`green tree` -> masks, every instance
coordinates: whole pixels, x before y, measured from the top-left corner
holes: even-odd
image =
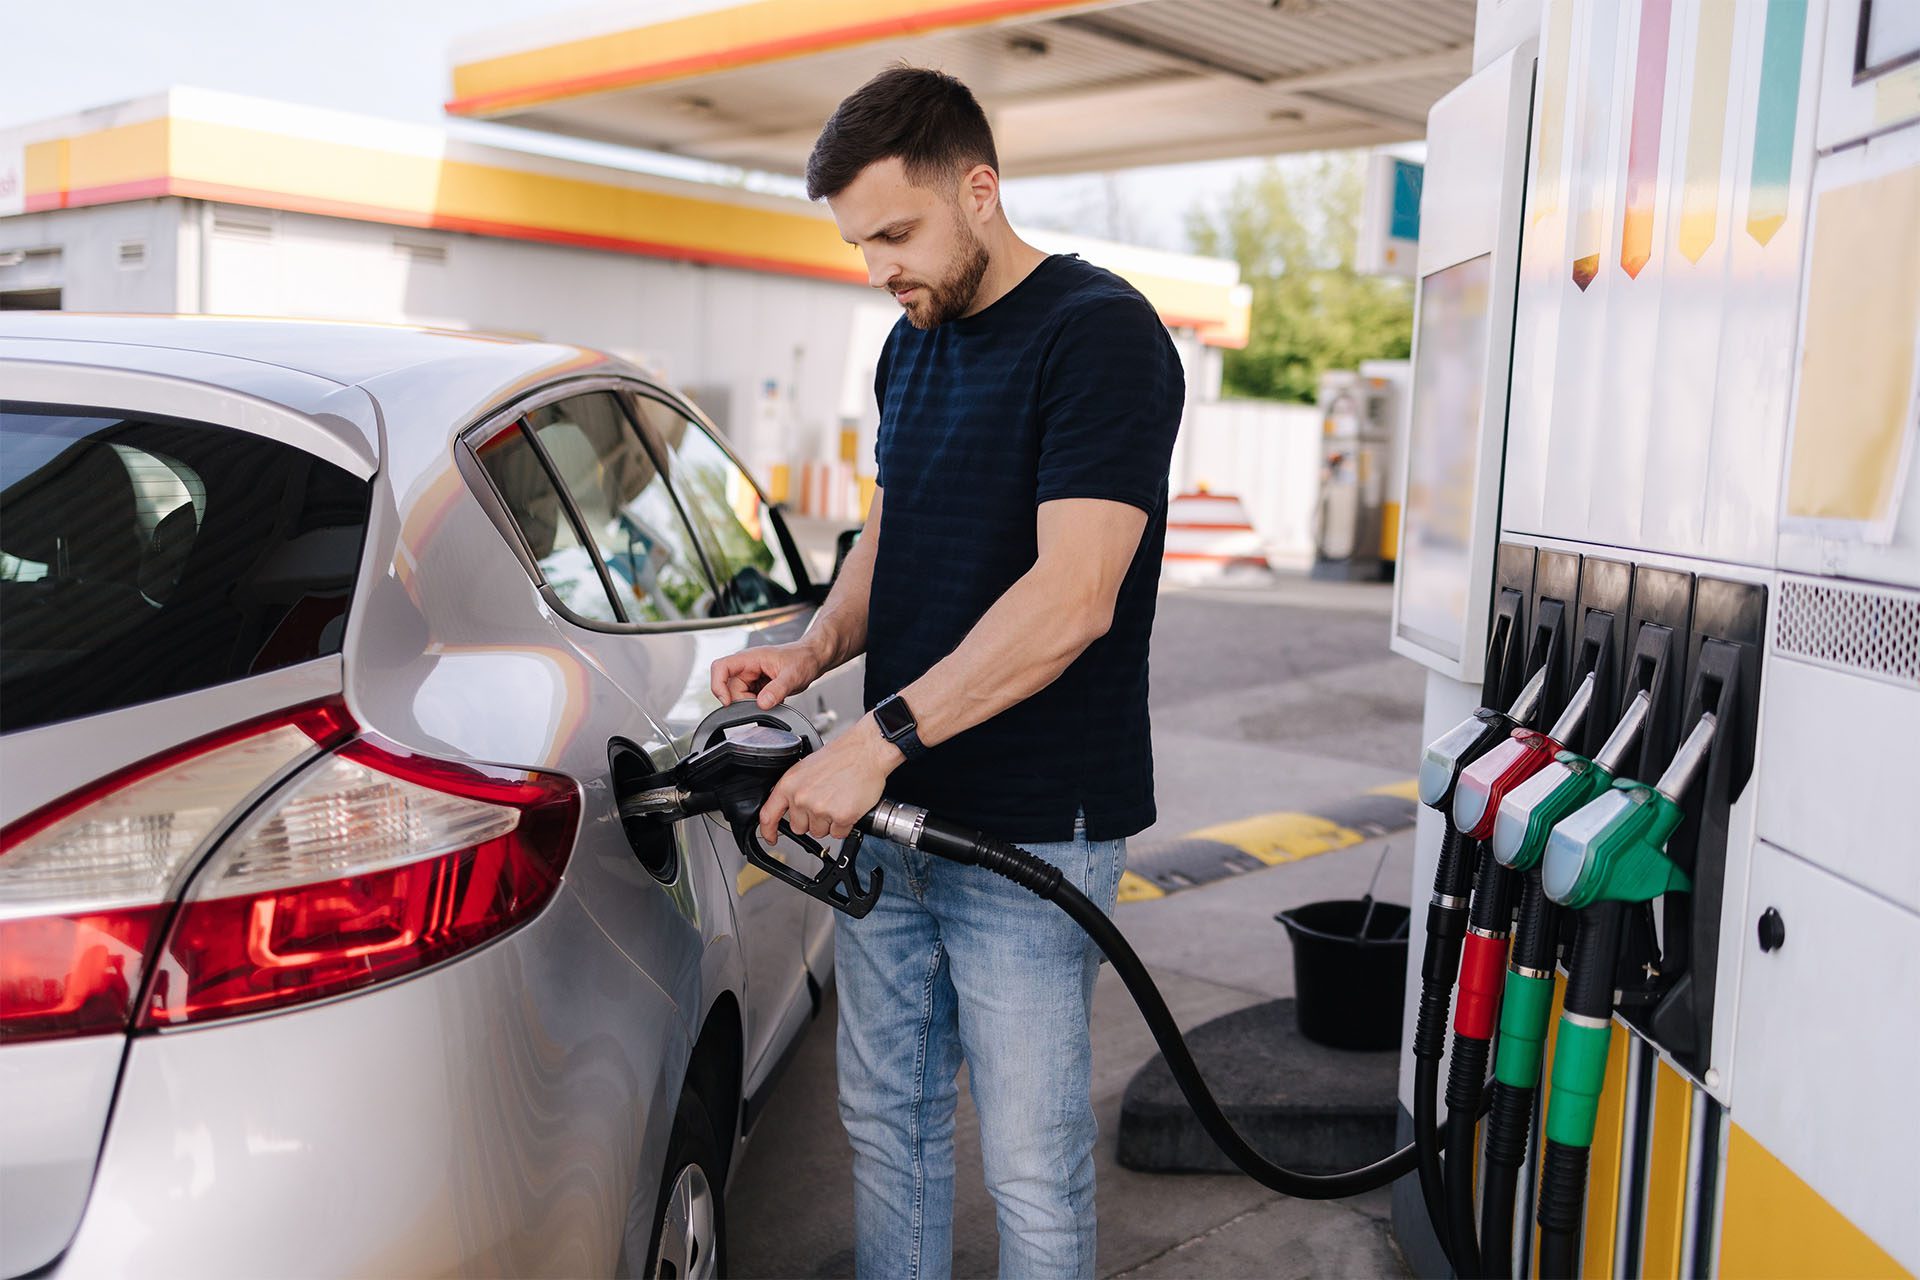
[[[1256,174],[1240,180],[1216,207],[1196,206],[1187,215],[1188,234],[1196,253],[1235,260],[1252,292],[1250,338],[1245,349],[1225,352],[1223,383],[1226,394],[1313,403],[1322,370],[1356,367],[1360,360],[1407,357],[1412,345],[1412,288],[1408,281],[1362,275],[1354,267],[1362,184],[1362,156],[1358,153],[1332,153],[1270,162]]]

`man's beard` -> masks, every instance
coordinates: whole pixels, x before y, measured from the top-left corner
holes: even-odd
[[[914,281],[911,286],[924,290],[925,299],[905,306],[908,321],[917,329],[927,330],[966,314],[972,307],[989,264],[989,255],[985,244],[967,226],[961,226],[966,241],[956,252],[943,279],[933,285]]]

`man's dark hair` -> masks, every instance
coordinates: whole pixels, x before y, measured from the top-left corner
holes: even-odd
[[[970,90],[955,77],[934,70],[900,65],[881,72],[841,102],[823,128],[811,152],[805,172],[809,199],[830,198],[845,190],[865,167],[890,157],[902,160],[909,182],[931,187],[961,169],[984,163],[998,170],[997,154],[987,118]]]

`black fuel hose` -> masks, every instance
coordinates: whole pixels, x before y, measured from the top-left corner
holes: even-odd
[[[1480,1237],[1483,1273],[1491,1280],[1508,1280],[1512,1273],[1511,1245],[1519,1175],[1528,1147],[1538,1079],[1537,1066],[1530,1085],[1518,1085],[1495,1079],[1486,1127]],[[1559,924],[1557,909],[1545,896],[1537,867],[1524,875],[1514,934],[1512,964],[1516,974],[1551,973],[1554,966]],[[1503,1061],[1501,1075],[1514,1076]]]
[[[1455,1035],[1446,1096],[1449,1108],[1445,1142],[1446,1204],[1455,1271],[1462,1280],[1480,1280],[1482,1272],[1474,1215],[1474,1190],[1475,1108],[1456,1109],[1455,1099],[1462,1096],[1478,1097],[1483,1090],[1490,1050],[1489,1040]]]
[[[1462,961],[1446,1094],[1449,1116],[1445,1134],[1446,1204],[1455,1271],[1465,1280],[1480,1280],[1482,1265],[1476,1230],[1474,1188],[1476,1133],[1473,1103],[1485,1089],[1500,981],[1505,972],[1515,876],[1509,868],[1485,854],[1482,848],[1468,921],[1471,932]]]
[[[1514,1212],[1520,1167],[1525,1159],[1535,1092],[1496,1081],[1492,1086],[1487,1128],[1482,1194],[1480,1239],[1482,1274],[1490,1280],[1511,1280]]]
[[[1429,1220],[1443,1254],[1451,1265],[1452,1257],[1444,1195],[1444,1170],[1440,1162],[1440,1121],[1438,1111],[1440,1062],[1437,1058],[1416,1056],[1414,1060],[1414,1092],[1413,1125],[1419,1183]],[[1444,1009],[1439,1018],[1444,1023]]]
[[[1280,1166],[1260,1155],[1234,1128],[1207,1087],[1158,988],[1125,937],[1105,913],[1066,879],[1058,868],[1011,843],[945,821],[922,810],[884,804],[857,824],[863,832],[891,839],[951,861],[980,867],[1009,880],[1062,909],[1097,945],[1120,976],[1154,1036],[1177,1084],[1207,1134],[1238,1169],[1267,1188],[1295,1198],[1320,1200],[1344,1198],[1382,1187],[1417,1168],[1417,1146],[1412,1143],[1362,1168],[1335,1174],[1307,1174]]]
[[[1591,1144],[1589,1140],[1578,1145],[1547,1137],[1542,1146],[1540,1187],[1536,1218],[1539,1229],[1539,1276],[1544,1280],[1573,1280],[1577,1276]],[[1603,1027],[1612,1019],[1616,956],[1625,908],[1622,903],[1601,900],[1581,912],[1579,930],[1570,962],[1562,1022],[1570,1015]],[[1562,1060],[1567,1056],[1564,1036],[1555,1068],[1556,1089],[1560,1088]]]
[[[1463,840],[1450,817],[1443,815],[1443,833],[1426,923],[1421,992],[1413,1040],[1414,1078],[1413,1126],[1421,1193],[1437,1240],[1450,1263],[1454,1261],[1446,1208],[1444,1172],[1441,1163],[1439,1104],[1439,1065],[1444,1052],[1453,989],[1457,980],[1464,937],[1468,921],[1468,893],[1474,873],[1473,842]]]

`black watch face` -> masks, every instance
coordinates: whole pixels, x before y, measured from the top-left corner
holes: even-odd
[[[892,738],[914,726],[911,713],[905,704],[896,697],[885,700],[876,707],[874,713],[876,722],[885,737]]]

